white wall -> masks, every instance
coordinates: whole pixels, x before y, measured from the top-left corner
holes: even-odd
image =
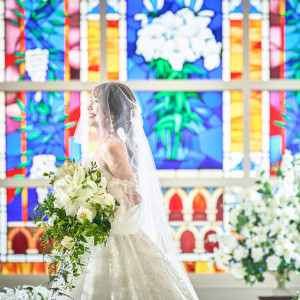
[[[252,287],[234,279],[231,275],[225,274],[205,274],[201,275],[197,274],[190,274],[191,280],[195,288],[200,300],[257,300],[259,296],[267,296],[272,295],[272,290],[276,287],[276,283],[274,279],[271,275],[267,275],[264,284],[257,284]],[[0,291],[6,286],[9,287],[15,287],[26,284],[37,285],[47,282],[49,276],[45,275],[9,275],[5,276],[0,276]],[[300,276],[295,275],[293,274],[291,282],[286,287],[295,295],[298,288],[300,291]]]

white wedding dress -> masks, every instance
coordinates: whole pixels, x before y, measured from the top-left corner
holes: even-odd
[[[80,276],[73,280],[75,287],[71,292],[67,292],[67,295],[77,300],[104,300],[108,299],[115,300],[164,300],[195,299],[186,285],[185,281],[181,278],[172,264],[166,256],[139,227],[136,223],[135,213],[139,205],[137,199],[131,201],[135,201],[136,205],[132,207],[126,207],[126,203],[130,202],[127,197],[134,197],[138,198],[138,193],[136,193],[136,181],[120,180],[107,171],[101,168],[102,176],[106,176],[107,182],[107,189],[115,198],[120,204],[116,212],[108,241],[107,246],[92,246],[90,255]],[[55,298],[58,299],[70,299],[66,297]]]

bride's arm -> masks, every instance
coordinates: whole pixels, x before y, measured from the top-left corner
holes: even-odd
[[[120,140],[114,138],[104,145],[104,150],[103,148],[104,156],[104,161],[108,168],[110,173],[115,177],[120,179],[121,180],[133,180],[134,176],[130,167],[127,151],[125,144]]]
[[[140,203],[141,198],[140,194],[138,190],[138,186],[133,173],[130,166],[126,147],[124,143],[118,139],[112,139],[104,146],[103,153],[104,161],[107,166],[109,171],[115,178],[111,183],[116,185],[115,188],[122,192],[122,197],[126,203],[124,203],[126,208],[132,207]]]

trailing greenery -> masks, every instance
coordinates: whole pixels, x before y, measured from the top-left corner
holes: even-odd
[[[50,192],[42,204],[34,208],[34,213],[30,215],[34,224],[43,228],[43,232],[41,240],[44,255],[50,252],[51,262],[48,269],[50,278],[49,283],[57,283],[59,280],[59,287],[52,288],[53,292],[60,295],[63,294],[63,288],[73,290],[72,278],[80,276],[80,270],[85,264],[91,246],[101,245],[105,246],[108,238],[111,225],[114,215],[114,200],[112,196],[106,193],[106,181],[97,168],[96,163],[91,163],[90,167],[86,168],[74,162],[68,162],[62,167],[58,167],[58,171],[55,175],[53,172],[43,174],[50,179],[50,184],[53,188],[53,192]]]

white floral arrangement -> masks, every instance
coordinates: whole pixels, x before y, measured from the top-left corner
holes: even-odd
[[[188,8],[183,8],[174,13],[169,11],[153,19],[153,21],[144,26],[138,31],[137,48],[136,53],[142,55],[147,62],[159,59],[163,59],[169,62],[173,70],[181,71],[185,62],[193,62],[202,57],[204,58],[204,67],[208,70],[212,70],[220,65],[220,61],[221,43],[216,41],[212,31],[207,26],[211,21],[214,12],[209,10],[203,11],[196,15],[193,11]]]
[[[101,171],[97,169],[97,165],[93,162],[86,167],[79,163],[71,162],[67,161],[64,166],[58,168],[57,172],[43,173],[50,178],[50,184],[53,188],[53,192],[49,193],[46,199],[38,206],[34,210],[34,214],[30,215],[33,222],[39,227],[44,227],[41,245],[45,247],[44,253],[51,252],[56,254],[51,255],[52,262],[49,266],[50,282],[57,282],[59,279],[61,288],[53,288],[53,292],[60,293],[62,288],[73,289],[72,278],[80,275],[79,269],[84,265],[87,254],[91,245],[105,244],[109,235],[112,220],[114,216],[115,200],[113,196],[107,192],[107,183],[106,178],[102,176]]]
[[[25,285],[21,288],[20,287],[13,289],[9,288],[5,288],[3,289],[7,291],[4,293],[5,292],[0,292],[0,300],[50,300],[51,298],[51,291],[46,288],[42,286],[36,286],[38,287],[33,286]]]
[[[243,279],[248,283],[252,284],[257,281],[263,281],[265,272],[271,271],[277,273],[280,277],[282,282],[289,281],[289,271],[300,272],[300,161],[299,157],[293,157],[290,151],[286,151],[282,158],[281,166],[275,166],[276,174],[275,178],[270,178],[267,172],[261,170],[259,179],[256,183],[255,187],[247,190],[237,202],[235,206],[230,209],[230,222],[232,231],[218,238],[220,242],[220,249],[215,248],[214,251],[216,264],[219,268],[230,271],[237,279]]]

